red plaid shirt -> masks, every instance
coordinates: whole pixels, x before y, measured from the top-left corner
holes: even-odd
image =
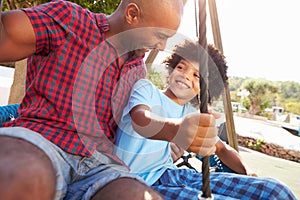
[[[106,39],[104,33],[109,30],[109,25],[105,15],[93,13],[67,1],[57,1],[24,10],[30,19],[36,35],[36,54],[28,59],[26,87],[26,93],[19,110],[21,116],[14,121],[6,124],[6,126],[22,126],[38,132],[67,152],[78,155],[90,156],[95,149],[117,160],[113,153],[113,144],[115,137],[116,123],[128,99],[131,87],[136,80],[145,77],[146,73],[144,62],[141,57],[131,57],[121,68],[118,63],[116,51]]]

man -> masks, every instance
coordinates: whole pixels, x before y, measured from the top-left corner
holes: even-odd
[[[113,153],[113,144],[115,137],[115,131],[119,117],[127,100],[132,84],[139,79],[145,77],[145,69],[142,55],[150,49],[164,49],[167,39],[175,34],[181,20],[183,9],[182,0],[149,1],[137,0],[123,0],[117,9],[112,15],[96,14],[67,1],[58,0],[29,9],[18,10],[0,13],[0,62],[7,61],[16,61],[28,57],[26,85],[26,93],[19,110],[20,116],[13,121],[3,125],[7,128],[0,128],[0,199],[34,199],[144,199],[149,198],[160,199],[161,197],[134,175],[129,174],[123,163]],[[179,145],[192,143],[193,137],[186,139],[178,140]],[[214,119],[208,115],[201,117],[213,121]],[[208,146],[206,151],[213,151],[213,145]],[[203,130],[197,122],[199,132]],[[1,0],[0,7],[2,9],[3,0]],[[210,137],[216,136],[214,131]],[[195,120],[200,118],[196,115]]]

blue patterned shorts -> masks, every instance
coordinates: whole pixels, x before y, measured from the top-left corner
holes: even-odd
[[[216,173],[210,173],[210,181],[211,189],[214,199],[215,200],[233,199],[252,200],[296,200],[296,198],[287,186],[276,180],[271,178],[261,178],[229,173]],[[202,184],[202,174],[190,169],[181,169],[171,170],[172,169],[166,171],[156,183],[154,183],[152,187],[163,195],[166,200],[194,200],[198,199],[198,195],[203,193],[201,192]]]

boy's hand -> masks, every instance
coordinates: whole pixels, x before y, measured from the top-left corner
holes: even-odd
[[[175,162],[184,154],[184,150],[174,143],[171,142],[170,144],[171,150],[171,156],[173,160],[173,162]]]
[[[215,152],[216,148],[215,146],[216,136],[218,135],[218,131],[216,125],[215,118],[214,114],[196,113],[190,113],[184,117],[182,121],[178,131],[176,135],[173,139],[173,142],[180,146],[180,147],[184,149],[201,155],[206,156],[210,155]]]

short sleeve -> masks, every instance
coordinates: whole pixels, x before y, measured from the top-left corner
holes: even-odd
[[[36,37],[36,53],[38,54],[45,55],[54,50],[61,45],[63,40],[68,37],[68,33],[71,28],[72,24],[71,25],[72,19],[72,14],[76,12],[72,11],[81,8],[67,1],[52,1],[52,2],[40,5],[32,8],[24,9],[23,10],[29,18],[32,24]]]
[[[128,104],[124,110],[124,111],[123,115],[129,113],[131,109],[138,105],[142,105],[141,104],[151,107],[151,98],[153,95],[154,86],[153,86],[151,82],[145,79],[141,79],[135,83],[132,89],[131,94],[128,101]]]

